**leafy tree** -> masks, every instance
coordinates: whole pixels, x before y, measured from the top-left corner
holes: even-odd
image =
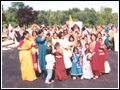
[[[38,20],[37,16],[39,12],[37,11],[33,11],[33,8],[28,6],[27,7],[19,9],[17,12],[17,16],[16,17],[21,27],[24,23],[25,25],[26,23],[28,28],[28,24],[38,23],[36,22],[38,22],[37,18]]]
[[[47,19],[45,17],[44,22],[46,28],[49,23]]]

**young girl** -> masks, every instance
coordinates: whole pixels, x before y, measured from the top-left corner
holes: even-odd
[[[79,75],[81,75],[83,73],[82,70],[81,65],[80,56],[78,52],[78,49],[75,47],[73,50],[73,58],[71,70],[71,75],[73,75],[73,79],[74,79],[78,78],[79,80],[78,74]]]
[[[77,48],[80,56],[81,62],[81,67],[83,67],[83,58],[82,49],[83,51],[82,45],[79,39],[77,42]]]
[[[57,42],[55,45],[56,49],[52,48],[53,50],[54,55],[55,53],[55,61],[56,59],[55,68],[55,80],[59,80],[63,81],[68,79],[66,72],[64,61],[63,56],[63,51],[60,47],[60,44]]]
[[[83,58],[83,78],[85,79],[89,79],[93,78],[92,69],[91,71],[90,61],[91,59],[90,58],[91,54],[89,50],[90,49],[86,49],[84,53],[85,53],[84,57]]]

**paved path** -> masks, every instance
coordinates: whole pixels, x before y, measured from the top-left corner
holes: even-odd
[[[26,81],[22,81],[21,76],[20,66],[19,57],[19,50],[18,52],[17,47],[10,47],[10,49],[6,50],[2,50],[2,59],[1,63],[2,67],[2,88],[118,88],[118,53],[116,53],[112,51],[108,51],[108,55],[109,59],[108,61],[110,65],[111,69],[111,72],[108,74],[103,75],[99,77],[100,78],[96,80],[90,79],[92,80],[83,80],[79,79],[75,80],[71,79],[71,76],[68,76],[68,80],[64,81],[58,81],[54,80],[56,81],[50,85],[46,85],[42,79],[41,75],[36,81],[30,82]]]

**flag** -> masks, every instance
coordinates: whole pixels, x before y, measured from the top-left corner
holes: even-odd
[[[73,28],[73,20],[71,16],[71,14],[69,14],[69,20],[71,23]]]

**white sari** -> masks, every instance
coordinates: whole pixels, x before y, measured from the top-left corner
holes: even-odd
[[[61,40],[63,39],[59,39],[58,41],[60,44],[61,49],[63,50],[63,54],[65,66],[66,69],[71,68],[72,64],[70,59],[69,56],[69,50],[64,49],[67,48],[68,44],[67,42],[69,41],[67,39]]]

